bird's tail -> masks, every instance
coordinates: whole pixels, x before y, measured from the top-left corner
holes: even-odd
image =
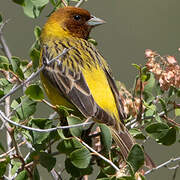
[[[113,139],[120,148],[121,149],[121,153],[124,159],[127,159],[128,155],[128,154],[135,143],[136,143],[132,136],[131,136],[126,128],[124,128],[124,130],[119,132],[113,128],[109,128],[111,129]],[[156,167],[155,166],[155,165],[149,156],[145,153],[144,152],[145,156],[145,166],[151,169]]]

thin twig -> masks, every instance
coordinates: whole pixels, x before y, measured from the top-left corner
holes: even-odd
[[[63,5],[66,7],[69,5],[63,0],[62,1]]]
[[[8,97],[13,94],[27,83],[34,79],[38,74],[39,76],[39,73],[47,66],[43,64],[36,72],[31,74],[26,80],[17,86],[13,89],[7,94],[0,99],[0,103],[1,103]],[[67,49],[65,48],[62,53],[57,56],[48,62],[47,61],[47,65],[49,65],[55,61],[60,57],[64,57],[64,55],[71,49]]]
[[[177,179],[176,178],[177,172],[180,167],[180,163],[175,167],[172,179],[173,180]]]
[[[10,51],[8,47],[2,34],[4,33],[2,32],[4,27],[9,21],[10,20],[6,20],[5,22],[0,25],[0,41],[3,51],[9,60],[11,64],[11,60],[12,56]]]
[[[50,132],[55,131],[59,129],[66,129],[78,127],[86,126],[91,124],[95,122],[92,121],[84,123],[77,124],[69,126],[60,126],[53,128],[45,129],[41,129],[29,127],[18,123],[13,121],[6,117],[2,111],[0,111],[0,118],[3,119],[3,120],[8,122],[18,127],[32,131],[41,132],[39,133]]]
[[[169,164],[173,162],[180,161],[180,157],[176,158],[173,158],[161,164],[155,168],[152,169],[145,172],[145,175],[150,174],[150,173],[159,169],[163,167],[165,167]]]
[[[12,56],[10,51],[3,36],[3,32],[2,32],[5,25],[9,21],[5,21],[5,22],[1,24],[0,29],[0,42],[2,46],[2,49],[4,53],[8,59],[11,64],[12,64]],[[7,144],[7,148],[8,150],[12,149],[13,145],[13,140],[11,136],[12,135],[11,132],[11,128],[7,122],[4,123],[4,124],[7,130],[6,134]],[[5,107],[4,105],[5,111],[5,115],[8,116],[9,116],[10,112],[10,96],[4,99],[5,101]],[[4,72],[5,76],[8,81],[11,81],[10,73],[8,72]],[[11,171],[12,167],[10,163],[9,165],[8,172],[8,178],[12,179],[11,178]],[[10,155],[11,157],[11,152]]]
[[[60,174],[53,168],[51,171],[51,174],[54,180],[62,180],[62,178]]]
[[[15,147],[14,147],[8,151],[7,152],[0,155],[0,158],[7,156],[8,154],[15,150]],[[19,145],[18,143],[18,147],[19,147],[26,143],[26,141],[21,142]]]
[[[111,161],[103,156],[99,153],[93,149],[87,144],[83,141],[77,137],[74,137],[80,142],[91,151],[96,155],[98,156],[105,161],[111,165],[116,171],[120,171],[120,169]]]
[[[80,7],[85,1],[86,0],[79,0],[79,2],[74,6],[76,7]]]
[[[136,118],[131,120],[127,123],[126,122],[126,127],[127,127],[131,126],[137,122],[137,119]],[[165,113],[165,111],[163,111],[159,113],[158,112],[158,116],[163,117],[166,113],[171,111],[175,109],[173,108],[168,109]],[[152,119],[155,118],[155,115],[149,116],[145,116],[145,114],[142,114],[142,120],[148,119]]]

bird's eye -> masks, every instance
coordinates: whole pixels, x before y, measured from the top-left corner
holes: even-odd
[[[81,18],[81,16],[79,15],[75,15],[72,17],[76,20],[80,20]]]

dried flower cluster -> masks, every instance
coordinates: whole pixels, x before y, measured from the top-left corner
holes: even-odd
[[[118,82],[120,84],[118,85],[120,89],[119,88],[119,93],[121,97],[123,105],[124,105],[124,110],[127,116],[131,116],[136,117],[138,115],[140,107],[141,102],[140,98],[136,97],[133,97],[132,95],[126,88],[122,83]],[[144,105],[142,111],[144,111],[144,107],[145,109]]]
[[[156,79],[159,81],[161,89],[165,91],[166,91],[172,86],[176,88],[180,88],[180,67],[177,62],[174,56],[167,56],[163,57],[149,49],[148,48],[145,52],[145,56],[147,59],[148,60],[146,64],[147,69],[151,72],[154,73]]]

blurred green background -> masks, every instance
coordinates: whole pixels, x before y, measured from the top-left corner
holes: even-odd
[[[144,53],[145,49],[149,48],[158,52],[162,55],[175,55],[179,60],[180,56],[180,52],[177,51],[180,46],[180,10],[179,12],[180,4],[179,0],[133,0],[88,0],[88,2],[84,3],[82,7],[86,8],[94,15],[107,21],[107,24],[100,26],[93,30],[91,36],[97,40],[98,44],[98,48],[110,65],[116,78],[124,83],[129,88],[133,87],[133,83],[136,73],[136,69],[130,64],[135,63],[145,65]],[[24,15],[22,8],[10,0],[0,0],[0,11],[3,15],[4,19],[11,19],[4,29],[4,35],[6,40],[13,55],[29,59],[29,49],[34,41],[33,30],[36,25],[42,26],[45,22],[49,13],[52,9],[52,6],[49,6],[44,9],[40,17],[34,20]],[[180,156],[180,145],[178,142],[172,146],[166,147],[153,142],[148,142],[145,146],[145,148],[157,165],[171,158]],[[165,180],[171,180],[174,172],[166,169],[168,168],[161,168],[161,169],[147,176],[148,180],[152,179]],[[42,169],[43,173],[43,179],[51,179],[51,177],[46,174],[46,170]],[[179,169],[176,180],[180,179],[180,169]],[[43,108],[39,111],[43,114]],[[64,180],[69,179],[64,176]],[[58,166],[61,167],[60,163]]]

